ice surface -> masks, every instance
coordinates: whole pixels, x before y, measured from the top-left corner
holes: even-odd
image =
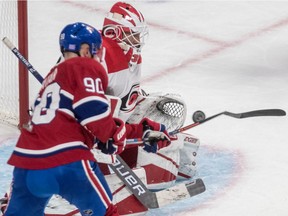
[[[186,124],[190,124],[193,111],[202,110],[209,116],[223,111],[242,112],[259,109],[278,108],[288,111],[288,2],[280,1],[132,1],[143,13],[150,27],[150,36],[143,50],[143,89],[148,92],[165,92],[181,94],[188,105],[188,115]],[[226,215],[241,216],[284,216],[288,215],[288,189],[287,185],[288,173],[287,133],[288,125],[287,117],[259,117],[247,119],[236,119],[226,116],[221,116],[188,131],[202,140],[198,156],[199,175],[206,183],[207,191],[200,195],[148,213],[149,216],[167,215],[196,216]],[[29,60],[38,71],[44,76],[56,61],[60,54],[58,46],[58,34],[67,23],[82,21],[100,28],[105,14],[114,1],[29,1]],[[1,125],[0,146],[0,169],[1,195],[5,191],[11,176],[11,168],[6,166],[5,162],[13,148],[18,132]],[[39,85],[31,75],[31,102]]]

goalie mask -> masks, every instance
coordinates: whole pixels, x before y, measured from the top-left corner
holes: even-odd
[[[141,50],[144,44],[145,44],[145,40],[148,35],[148,28],[145,21],[144,17],[141,12],[136,9],[131,5],[127,3],[121,2],[116,2],[112,7],[110,11],[104,20],[103,28],[102,31],[102,35],[111,39],[116,40],[125,53],[131,52],[131,58],[129,64],[130,67],[137,64],[141,54]]]
[[[84,23],[79,22],[75,22],[77,23],[70,24],[65,27],[64,28],[61,32],[59,38],[59,42],[61,53],[68,51],[73,52],[80,56],[79,52],[82,44],[88,44],[89,46],[89,50],[92,56],[94,56],[100,48],[102,43],[102,39],[100,34],[96,29],[89,25]]]

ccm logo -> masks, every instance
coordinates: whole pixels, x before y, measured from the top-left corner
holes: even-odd
[[[185,137],[184,141],[192,143],[196,143],[197,141],[197,139],[190,137]]]

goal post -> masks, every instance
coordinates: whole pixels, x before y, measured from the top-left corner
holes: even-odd
[[[21,127],[28,122],[29,116],[28,110],[29,108],[29,85],[28,72],[26,68],[1,41],[0,48],[0,121],[3,123],[7,123]],[[28,24],[27,1],[20,0],[16,1],[1,1],[0,4],[0,34],[1,38],[8,37],[16,45],[23,56],[28,60]]]
[[[28,108],[29,110],[29,83],[28,72],[26,68],[23,64],[18,61],[19,67],[19,121],[19,126],[22,127],[22,125],[27,124],[29,117]],[[27,5],[27,1],[19,0],[17,6],[18,10],[18,45],[20,53],[27,59],[28,59],[28,24]]]

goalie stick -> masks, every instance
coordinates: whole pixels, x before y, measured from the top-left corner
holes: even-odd
[[[205,186],[203,181],[199,178],[189,183],[185,184],[179,184],[166,189],[155,192],[150,191],[132,170],[130,173],[130,169],[120,156],[116,158],[116,162],[109,167],[116,173],[117,172],[121,174],[119,177],[124,183],[132,186],[133,193],[141,203],[149,209],[158,208],[175,201],[194,196],[201,193],[205,191]]]
[[[286,114],[286,112],[284,110],[280,109],[265,109],[261,110],[257,110],[241,113],[234,113],[226,111],[224,111],[204,119],[199,121],[183,127],[175,130],[171,132],[169,132],[169,135],[174,135],[178,133],[182,132],[197,126],[215,118],[219,116],[224,115],[239,119],[252,117],[269,116],[285,116]],[[127,144],[143,144],[143,140],[141,139],[129,139],[128,141],[127,139]]]
[[[122,181],[133,194],[145,207],[149,208],[156,208],[160,207],[164,205],[165,201],[161,201],[160,196],[161,193],[164,197],[168,196],[174,197],[168,192],[176,190],[180,192],[180,194],[175,192],[174,196],[179,200],[187,197],[191,197],[196,195],[205,191],[205,186],[202,179],[197,179],[190,183],[183,185],[184,184],[178,185],[174,185],[176,186],[157,192],[151,192],[145,185],[141,180],[131,169],[122,158],[118,155],[116,155],[116,162],[113,164],[109,164],[109,166]],[[41,84],[45,80],[40,74],[28,61],[19,51],[7,37],[4,37],[2,40],[5,44],[19,59],[27,68],[34,76]],[[167,200],[165,204],[169,203]]]
[[[205,186],[202,180],[203,179],[197,179],[185,184],[178,184],[172,187],[162,190],[154,192],[149,191],[149,196],[146,196],[147,200],[147,205],[150,206],[150,209],[160,208],[167,205],[175,202],[181,200],[194,196],[201,193],[205,190]],[[71,206],[67,201],[60,198],[59,200],[57,203],[57,205],[53,204],[49,206],[50,208],[46,211],[45,216],[71,216],[76,214],[80,212],[79,211],[76,207]],[[64,210],[66,206],[67,211],[65,212],[60,213],[61,211],[58,206],[64,206]],[[152,196],[153,199],[149,200]],[[131,212],[131,215],[133,215],[133,212]]]

